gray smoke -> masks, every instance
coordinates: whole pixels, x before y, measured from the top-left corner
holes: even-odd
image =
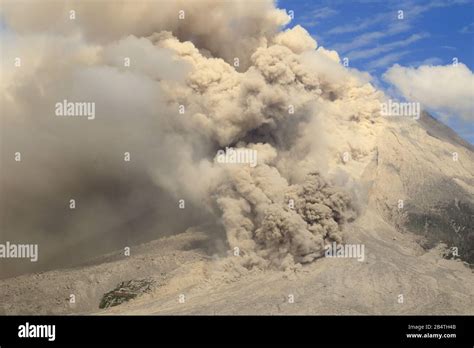
[[[336,52],[321,48],[301,26],[281,31],[289,19],[283,10],[277,10],[271,1],[200,1],[130,2],[77,2],[19,3],[6,1],[2,14],[10,31],[3,33],[5,56],[2,62],[2,156],[8,167],[2,178],[2,239],[38,241],[49,266],[68,263],[73,249],[76,262],[106,250],[184,230],[187,226],[212,221],[224,227],[229,250],[239,248],[244,266],[278,267],[286,268],[298,263],[309,262],[321,256],[325,243],[341,241],[344,223],[355,218],[354,190],[349,169],[341,175],[341,153],[347,151],[355,159],[368,157],[372,151],[371,134],[381,95],[369,84],[363,74],[343,67]],[[64,100],[95,102],[96,119],[56,117],[53,105]],[[259,165],[216,163],[216,152],[227,147],[256,150]],[[69,198],[77,199],[78,208],[73,212],[68,209]],[[22,152],[22,162],[14,162],[13,153]],[[21,57],[21,68],[13,67],[14,57]],[[124,152],[131,152],[131,162],[123,162]],[[75,10],[76,20],[69,20],[70,8]],[[185,209],[179,209],[178,202],[185,201]],[[339,188],[330,183],[339,181]],[[123,65],[128,58],[131,66]]]

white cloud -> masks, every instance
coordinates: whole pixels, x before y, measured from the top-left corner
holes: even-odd
[[[405,50],[407,51],[403,51],[390,53],[377,59],[373,61],[367,65],[367,69],[370,71],[379,68],[387,67],[391,65],[402,57],[410,53],[410,51]]]
[[[427,58],[421,61],[417,61],[407,64],[411,66],[432,65],[439,65],[443,64],[443,60],[441,58],[435,57],[429,57],[431,58]]]
[[[388,82],[395,86],[398,91],[408,100],[419,102],[426,108],[435,112],[444,117],[459,117],[466,121],[470,121],[474,120],[474,73],[465,65],[460,63],[456,66],[452,65],[440,66],[430,66],[424,65],[417,68],[407,67],[395,65],[388,70],[382,77]]]
[[[322,7],[324,8],[315,9],[312,13],[312,17],[317,19],[326,18],[334,15],[340,13],[336,10],[328,7]]]
[[[381,45],[368,49],[356,51],[352,51],[347,54],[348,57],[353,60],[360,59],[365,59],[374,57],[382,53],[389,52],[397,48],[405,47],[415,42],[425,38],[430,35],[426,33],[420,33],[418,34],[414,34],[407,38],[403,40],[396,41]]]
[[[331,17],[339,13],[340,12],[336,10],[329,7],[321,7],[323,8],[318,8],[314,9],[307,14],[308,15],[304,15],[299,19],[301,20],[301,24],[306,27],[312,27],[318,24],[323,20],[327,18]]]
[[[391,17],[386,13],[382,13],[363,20],[358,20],[355,24],[353,23],[335,27],[327,32],[328,35],[341,34],[349,33],[354,32],[358,32],[370,27],[374,26],[375,24],[379,24],[385,22]]]
[[[327,34],[331,35],[359,32],[379,24],[387,24],[383,27],[386,27],[388,31],[391,26],[398,22],[398,10],[403,9],[404,13],[404,22],[410,21],[435,8],[440,8],[467,3],[470,0],[462,0],[448,1],[437,0],[424,4],[418,4],[415,2],[408,1],[404,3],[396,3],[396,6],[390,6],[387,10],[376,15],[369,16],[363,19],[360,19],[354,23],[344,25],[335,27],[328,31]]]
[[[360,35],[354,38],[349,42],[334,45],[333,48],[340,52],[344,52],[369,45],[374,44],[375,40],[380,40],[390,36],[404,32],[411,29],[411,25],[407,22],[403,22],[399,21],[390,26],[387,30],[379,31],[368,32]]]
[[[465,34],[470,34],[474,33],[474,22],[471,23],[463,27],[460,31],[460,33]]]

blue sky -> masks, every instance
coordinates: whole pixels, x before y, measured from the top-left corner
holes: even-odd
[[[394,64],[415,68],[421,65],[445,65],[452,64],[454,56],[473,72],[474,68],[474,0],[380,0],[296,0],[279,0],[276,7],[294,11],[294,19],[289,26],[300,24],[315,38],[319,46],[336,50],[341,58],[348,57],[350,67],[369,72],[373,76],[375,84],[384,89],[389,87],[382,77],[383,73]],[[451,117],[445,122],[464,138],[474,144],[474,129],[472,116],[469,122],[456,117]],[[403,10],[403,19],[398,19],[399,10]],[[472,85],[465,88],[474,88]],[[434,110],[428,110],[435,114]]]

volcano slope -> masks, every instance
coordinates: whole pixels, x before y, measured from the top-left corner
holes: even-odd
[[[135,247],[132,256],[126,258],[120,252],[92,260],[89,265],[74,268],[21,276],[0,281],[3,314],[63,314],[84,313],[107,314],[474,314],[474,277],[467,261],[443,257],[448,246],[458,246],[460,250],[472,250],[471,227],[473,215],[464,215],[460,207],[452,216],[449,209],[442,211],[434,207],[448,206],[456,201],[468,205],[472,187],[466,180],[472,172],[473,154],[471,147],[428,115],[424,113],[425,123],[393,123],[383,130],[385,137],[378,137],[376,154],[361,171],[359,180],[367,187],[367,205],[356,220],[345,227],[344,238],[347,244],[364,244],[365,256],[363,262],[353,258],[323,258],[295,269],[277,270],[255,268],[249,271],[233,261],[237,256],[218,256],[212,246],[216,236],[205,232],[209,229],[204,226]],[[151,278],[156,282],[153,291],[122,305],[99,311],[98,305],[103,294],[123,280]],[[413,229],[409,219],[397,209],[399,196],[411,203],[410,197],[416,198],[417,209],[431,225],[425,229]],[[471,222],[459,235],[453,227],[438,226],[436,216],[462,224],[464,220]],[[452,152],[458,153],[464,164],[440,163],[443,155],[450,160]],[[69,294],[76,294],[76,304],[69,304]],[[424,185],[429,185],[430,190],[414,191]],[[447,186],[436,185],[443,181]],[[387,185],[388,181],[398,185]]]
[[[65,3],[29,4],[6,1],[2,13],[9,28],[19,34],[5,43],[6,55],[2,62],[2,123],[8,131],[2,134],[2,158],[8,158],[1,180],[2,192],[0,204],[2,215],[1,240],[39,243],[39,260],[34,268],[24,260],[8,260],[8,270],[0,269],[0,311],[4,314],[86,313],[107,314],[474,314],[474,281],[471,269],[474,245],[474,148],[428,114],[394,117],[382,116],[381,106],[392,100],[372,85],[370,75],[344,66],[337,53],[321,46],[299,25],[283,30],[291,18],[268,0],[221,2],[202,0],[194,2],[124,2],[118,5],[105,2],[74,2],[82,21],[64,21]],[[97,113],[92,119],[65,117],[53,114],[57,101],[94,101]],[[327,257],[328,246],[363,246],[361,257]],[[236,150],[255,155],[257,165],[235,162]],[[18,54],[35,62],[16,70],[10,63]],[[98,309],[106,293],[110,303],[122,303],[113,307]],[[125,284],[145,284],[146,291],[125,289]],[[73,210],[66,206],[72,195],[79,203]],[[11,158],[20,148],[23,157],[20,164]],[[180,11],[187,13],[185,22],[175,18]],[[123,65],[126,57],[134,64]],[[208,18],[208,12],[221,14]]]
[[[189,314],[474,314],[474,278],[469,263],[472,259],[474,223],[472,210],[474,159],[472,147],[425,112],[420,123],[395,121],[380,132],[385,135],[377,137],[377,153],[361,171],[359,181],[368,189],[367,206],[356,221],[348,226],[345,232],[346,244],[365,244],[365,260],[324,258],[295,271],[260,271],[229,276],[220,266],[212,266],[212,262],[192,262],[182,270],[189,278],[187,285],[172,285],[173,292],[168,294],[169,288],[157,289],[153,296],[109,311],[110,313]],[[464,260],[446,259],[445,246],[458,247]],[[186,288],[186,303],[178,303],[177,294],[182,288]],[[422,228],[412,222],[412,214],[423,220]],[[453,161],[452,154],[457,153],[462,162]],[[399,199],[403,199],[405,204],[402,210],[398,206]],[[456,232],[456,226],[464,227]],[[398,300],[403,295],[403,304]],[[404,209],[412,212],[406,215]],[[202,275],[195,279],[195,273]],[[294,302],[288,301],[293,296]]]

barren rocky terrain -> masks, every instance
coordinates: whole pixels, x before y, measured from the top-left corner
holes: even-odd
[[[428,228],[422,233],[404,222],[402,213],[386,204],[403,194],[422,202],[424,197],[445,202],[452,198],[466,199],[471,193],[472,187],[465,182],[472,168],[472,151],[469,145],[457,142],[457,137],[448,134],[448,143],[430,135],[426,129],[416,128],[408,134],[400,124],[396,124],[394,130],[378,142],[378,154],[361,171],[360,180],[368,185],[368,203],[354,222],[347,225],[344,231],[345,243],[365,245],[365,259],[361,262],[354,258],[322,258],[312,263],[284,271],[279,270],[245,269],[232,260],[240,256],[229,256],[213,247],[216,236],[206,232],[207,226],[193,228],[183,233],[133,247],[130,256],[124,256],[122,251],[94,259],[87,264],[73,268],[25,275],[0,281],[1,314],[255,314],[474,314],[474,278],[472,270],[466,258],[448,259],[443,257],[447,244],[458,245],[461,250],[472,250],[472,215],[455,215],[469,222],[462,231],[466,236],[443,240],[443,236],[456,236],[456,230],[447,230],[435,224],[436,229]],[[102,296],[122,282],[135,279],[153,279],[152,291],[120,305],[103,310],[98,309]],[[452,174],[453,180],[467,191],[446,191],[447,186],[436,186],[413,195],[413,190],[435,179]],[[435,152],[443,147],[445,153],[456,150],[464,160],[463,164],[444,163],[438,159],[444,154]],[[75,294],[76,304],[70,304],[70,294]],[[425,214],[429,220],[433,210],[427,209]],[[413,149],[422,146],[418,144],[426,144],[418,150],[418,159]],[[444,211],[445,220],[455,219]],[[414,133],[418,141],[409,145]],[[400,142],[403,146],[394,148]],[[410,164],[411,170],[404,170]]]

